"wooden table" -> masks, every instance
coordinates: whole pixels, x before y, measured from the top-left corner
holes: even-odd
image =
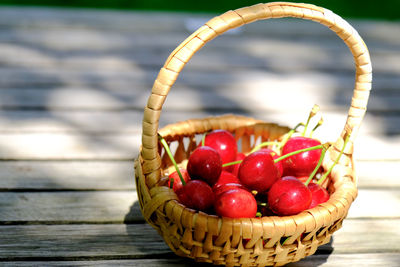
[[[195,29],[212,16],[198,14],[45,9],[41,8],[0,8],[0,261],[2,266],[85,266],[89,265],[156,266],[194,266],[192,261],[176,257],[152,228],[145,224],[138,205],[133,176],[133,160],[137,155],[140,143],[142,111],[158,71],[171,51]],[[161,118],[161,125],[186,119],[226,113],[237,113],[291,126],[306,119],[308,112],[314,103],[319,104],[325,121],[318,134],[321,138],[334,141],[343,127],[351,97],[354,80],[354,66],[348,49],[332,32],[317,23],[281,19],[251,24],[216,39],[201,50],[185,68],[167,99]],[[342,229],[335,233],[331,244],[321,247],[315,255],[289,266],[400,266],[400,153],[400,26],[399,22],[365,21],[351,21],[369,46],[374,68],[374,82],[368,111],[355,145],[359,183],[359,195],[352,207]]]

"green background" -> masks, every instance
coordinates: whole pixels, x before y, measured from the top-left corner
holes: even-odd
[[[75,0],[0,0],[0,5],[19,5],[42,6],[76,7],[110,9],[135,10],[165,10],[180,11],[203,12],[223,12],[229,10],[258,3],[261,1],[227,0],[206,0],[198,1],[166,0]],[[352,18],[366,18],[375,19],[400,20],[400,0],[333,0],[310,0],[304,2],[315,4],[329,9],[343,17]]]

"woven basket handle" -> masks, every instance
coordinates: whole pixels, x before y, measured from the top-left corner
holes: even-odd
[[[351,144],[365,114],[372,80],[372,69],[368,49],[356,30],[340,17],[329,10],[314,5],[278,2],[259,4],[227,12],[210,20],[180,44],[171,54],[160,71],[154,83],[150,97],[144,111],[142,130],[142,157],[146,172],[146,164],[149,168],[147,174],[151,176],[151,172],[156,170],[149,166],[159,166],[158,145],[157,133],[159,120],[162,107],[168,93],[184,66],[199,49],[207,42],[229,30],[251,22],[263,19],[287,17],[293,17],[316,21],[328,27],[333,31],[346,43],[354,57],[356,72],[354,92],[344,129],[335,146],[340,151],[345,135],[352,133],[350,140]],[[352,155],[352,144],[346,148],[345,153]]]

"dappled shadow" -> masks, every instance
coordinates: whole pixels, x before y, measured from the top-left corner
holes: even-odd
[[[93,181],[79,186],[79,179],[89,179],[86,171],[80,173],[74,165],[60,167],[48,166],[46,171],[38,172],[36,177],[27,174],[26,178],[2,183],[0,210],[3,224],[22,223],[66,225],[77,223],[102,223],[101,221],[83,220],[72,215],[94,212],[81,206],[81,210],[73,210],[84,199],[97,208],[103,203],[108,223],[121,222],[119,218],[113,218],[113,207],[98,197],[89,198],[94,191],[127,192],[135,194],[133,186],[126,182],[126,173],[107,168],[99,179],[98,168],[111,162],[124,162],[129,164],[139,150],[142,114],[154,80],[167,55],[190,33],[183,26],[185,17],[157,16],[156,25],[143,25],[152,21],[141,14],[141,21],[127,25],[117,21],[120,13],[107,13],[107,18],[101,27],[96,26],[102,15],[90,10],[91,17],[75,16],[73,11],[50,11],[51,17],[47,22],[45,15],[28,27],[17,21],[3,21],[0,28],[0,118],[0,157],[4,165],[16,161],[23,168],[39,167],[44,162],[87,162],[86,168],[91,169]],[[354,81],[354,69],[351,55],[342,42],[322,26],[285,20],[278,22],[260,22],[259,26],[245,26],[243,32],[217,38],[195,55],[182,72],[167,98],[161,117],[160,126],[181,120],[230,112],[250,116],[291,126],[304,118],[313,103],[320,104],[327,117],[336,122],[344,120],[351,100],[351,92]],[[388,60],[399,50],[400,42],[392,36],[387,40],[372,36],[367,27],[363,26],[365,42],[372,44],[370,48],[373,61],[377,58],[377,68],[372,96],[363,133],[388,144],[384,141],[399,137],[399,69],[394,66],[398,61]],[[148,253],[152,248],[155,255],[163,255],[165,266],[193,266],[193,262],[175,257],[154,230],[144,223],[136,200],[124,218],[124,225],[116,224],[127,231],[120,234],[106,234],[101,238],[117,239],[120,243],[129,242],[128,249],[135,250],[135,255],[125,251],[123,257],[149,257]],[[310,258],[289,266],[317,266],[326,262],[332,251],[329,246]],[[21,207],[30,201],[24,194],[44,194],[34,203],[39,205],[27,213],[19,212]],[[59,205],[49,205],[47,193],[60,201],[56,194],[74,194],[79,196]],[[88,246],[97,240],[99,235],[95,233],[81,243]],[[9,166],[2,169],[2,176],[15,171]],[[58,12],[63,13],[62,21],[52,24]],[[116,19],[117,26],[109,27],[110,15]],[[47,214],[51,214],[48,221],[41,220]],[[40,257],[33,249],[31,257]],[[111,185],[106,175],[118,185]],[[73,176],[75,183],[65,182]],[[64,215],[67,208],[72,217]],[[123,14],[133,18],[138,14]],[[105,242],[100,249],[107,250]],[[142,241],[146,246],[137,246]],[[10,212],[14,204],[16,211]],[[162,249],[158,253],[153,247]],[[25,10],[35,13],[39,10]]]

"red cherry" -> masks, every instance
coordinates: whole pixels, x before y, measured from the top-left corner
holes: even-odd
[[[326,202],[329,198],[330,196],[327,190],[321,186],[317,184],[313,183],[309,183],[308,185],[308,189],[311,191],[312,195],[312,200],[310,205],[309,208],[312,208],[318,205],[318,204]]]
[[[213,186],[213,191],[214,189],[214,188],[218,187],[224,184],[231,183],[236,183],[240,184],[240,182],[238,178],[233,174],[229,172],[223,170],[220,175],[220,176],[216,182]]]
[[[270,207],[272,211],[279,215],[294,215],[300,212],[309,208],[311,202],[312,196],[311,191],[300,181],[296,177],[290,176],[285,176],[278,180],[271,188],[268,193],[268,202]]]
[[[216,200],[214,207],[216,212],[219,216],[233,218],[252,218],[256,216],[257,210],[257,204],[256,200],[253,195],[249,192],[243,189],[238,188],[236,189],[232,189],[225,192],[219,195]]]
[[[284,175],[302,176],[306,176],[310,175],[317,165],[320,158],[322,149],[318,149],[300,153],[292,156],[282,161],[283,163]],[[285,155],[291,152],[297,151],[301,149],[307,148],[319,145],[321,145],[321,141],[307,137],[299,136],[290,138],[282,148],[282,155]]]
[[[278,158],[279,158],[279,154],[273,150],[269,148],[264,148],[259,151],[265,151],[269,153],[270,153],[274,160]],[[282,161],[280,161],[274,164],[276,165],[278,172],[278,176],[281,177],[283,173],[283,166]]]
[[[207,134],[205,138],[205,145],[213,148],[220,154],[223,164],[231,162],[235,160],[237,152],[237,144],[235,139],[233,135],[228,131],[219,129],[220,130],[215,130]],[[224,170],[230,171],[234,168],[232,166],[224,167]]]
[[[274,163],[274,161],[270,153],[263,151],[257,151],[245,157],[240,165],[239,170],[239,174],[238,178],[244,186],[252,190],[255,190],[259,192],[263,192],[269,189],[272,185],[278,178],[278,171]]]
[[[207,212],[214,204],[215,198],[212,190],[210,186],[205,182],[201,180],[190,180],[187,184],[177,191],[177,195],[181,203],[190,208],[197,210]]]
[[[309,178],[309,176],[297,176],[299,177],[295,177],[303,183],[305,183]]]
[[[209,185],[213,185],[218,179],[221,173],[222,169],[222,163],[221,158],[217,151],[210,147],[206,146],[202,146],[195,149],[191,154],[189,158],[187,166],[187,170],[191,179],[200,179],[206,181]]]
[[[168,182],[167,184],[169,188],[171,184],[171,180],[173,177],[174,182],[173,183],[173,190],[176,192],[183,187],[182,183],[177,171],[175,171],[168,176]],[[179,169],[185,182],[187,182],[191,179],[190,178],[186,169],[181,169],[181,168]]]
[[[238,173],[240,165],[240,163],[238,164],[232,165],[233,167],[231,171],[233,175],[234,174],[237,178],[238,177]],[[240,152],[239,153],[238,152],[234,161],[237,161],[242,160],[247,156],[244,153]]]
[[[219,186],[215,187],[215,186],[212,188],[215,196],[217,197],[221,194],[232,189],[234,189],[238,188],[247,190],[242,184],[238,183],[227,183],[225,184],[220,184]]]

